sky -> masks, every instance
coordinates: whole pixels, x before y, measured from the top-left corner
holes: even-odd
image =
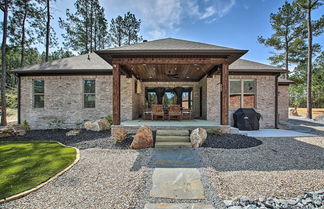
[[[117,16],[122,15],[129,11],[142,21],[140,33],[144,39],[149,41],[168,37],[194,41],[207,43],[239,49],[250,50],[243,58],[265,63],[270,63],[267,59],[274,51],[258,43],[256,38],[259,36],[269,37],[273,32],[270,25],[269,18],[270,14],[277,12],[278,8],[284,3],[284,0],[100,0],[101,5],[105,8],[105,14],[108,21]],[[52,22],[60,43],[63,41],[61,34],[65,32],[58,27],[58,17],[65,18],[66,9],[74,10],[74,0],[56,0],[52,5],[52,11],[54,18]],[[313,18],[318,19],[321,14],[324,14],[324,5],[322,7],[313,12]],[[322,35],[313,40],[324,46],[324,36]]]

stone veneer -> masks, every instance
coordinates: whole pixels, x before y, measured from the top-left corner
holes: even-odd
[[[72,75],[70,76],[33,76],[21,77],[21,121],[27,120],[33,129],[44,129],[48,128],[48,122],[55,120],[64,120],[66,129],[75,127],[77,122],[102,118],[112,113],[112,76],[108,75]],[[148,82],[138,83],[141,87],[141,92],[136,92],[135,83],[135,79],[121,76],[121,121],[136,119],[142,115],[142,111],[145,107],[144,91],[145,87],[156,87],[160,86],[173,87],[181,86],[186,87],[193,87],[192,97],[193,101],[192,109],[194,118],[200,118],[200,86],[203,90],[202,113],[202,119],[213,120],[220,123],[220,75],[215,75],[211,78],[204,78],[198,82]],[[275,103],[275,76],[245,75],[231,75],[230,79],[257,79],[257,100],[256,111],[260,112],[263,118],[260,122],[261,128],[270,128],[274,127],[275,121],[274,117]],[[96,79],[96,108],[83,108],[83,79]],[[32,80],[40,79],[45,81],[45,108],[32,108]],[[279,109],[279,113],[282,117],[284,107],[288,107],[287,101],[281,101],[285,94],[288,94],[288,90],[282,92],[279,101],[279,107],[282,106],[282,110]],[[230,109],[230,121],[233,125],[232,115],[236,109]]]
[[[288,91],[289,86],[287,85],[279,85],[278,88],[278,107],[279,121],[288,121],[289,101],[289,89]]]

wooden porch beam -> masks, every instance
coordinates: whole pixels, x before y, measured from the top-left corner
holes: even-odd
[[[225,62],[227,60],[224,58],[113,58],[111,63],[120,64],[220,64]]]
[[[228,66],[230,66],[226,63],[224,64],[222,64],[221,69],[221,107],[221,125],[228,125],[229,123],[229,83],[229,71]]]
[[[127,78],[132,78],[133,73],[125,67],[124,66],[120,66],[121,70],[121,72],[125,75],[126,75]],[[134,76],[136,77],[135,74]]]
[[[120,87],[120,75],[121,71],[120,66],[119,64],[113,64],[113,125],[120,125]]]
[[[207,76],[208,77],[212,77],[214,73],[216,73],[219,69],[219,65],[216,65],[208,71]]]

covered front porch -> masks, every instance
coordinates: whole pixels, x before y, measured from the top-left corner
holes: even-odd
[[[188,127],[229,125],[229,65],[244,54],[247,50],[239,50],[191,42],[176,40],[163,40],[148,42],[140,44],[95,52],[113,66],[112,73],[113,87],[112,109],[113,115],[113,125],[118,126],[139,126],[143,124],[160,127],[179,127],[183,126]],[[164,109],[168,112],[170,107],[166,104],[162,98],[166,91],[175,91],[175,96],[179,97],[185,91],[187,94],[187,104],[182,103],[184,99],[176,98],[176,105],[181,106],[181,111],[185,108],[190,110],[193,114],[187,120],[173,121],[151,121],[137,120],[144,117],[145,111],[153,106],[150,102],[148,92],[156,92],[157,104],[162,105]],[[131,94],[125,95],[125,85],[132,85]],[[162,96],[158,94],[157,89],[163,91]],[[177,93],[180,88],[182,93]]]

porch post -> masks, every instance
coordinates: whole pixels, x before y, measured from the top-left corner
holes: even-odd
[[[228,117],[229,115],[229,72],[228,65],[227,63],[223,63],[221,67],[221,107],[221,125],[228,125],[229,123]]]
[[[120,65],[118,64],[113,64],[113,125],[120,125]]]

